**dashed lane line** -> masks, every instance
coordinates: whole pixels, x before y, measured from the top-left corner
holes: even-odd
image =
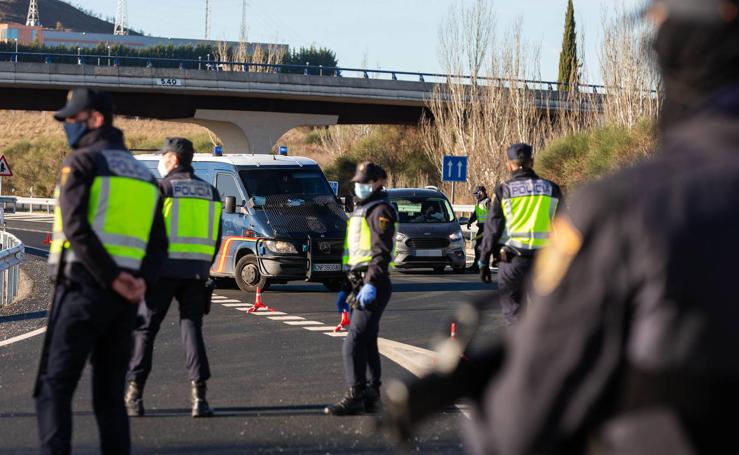
[[[228,307],[235,307],[233,308],[242,307],[252,307],[253,305],[249,303],[222,303],[223,306]],[[219,303],[221,302],[216,302]]]
[[[284,321],[285,324],[293,326],[312,326],[325,325],[321,322],[315,321],[307,321],[303,320],[305,321]]]
[[[290,321],[305,320],[305,318],[297,316],[291,316],[287,315],[289,316],[277,316],[269,317],[267,318],[271,320],[282,321]]]
[[[335,328],[327,325],[322,325],[324,326],[308,326],[302,327],[305,329],[311,331],[333,331],[334,329]]]
[[[346,337],[348,334],[348,332],[343,331],[341,332],[327,332],[323,334],[332,337]]]
[[[250,313],[249,314],[261,316],[279,316],[286,315],[286,313],[277,311],[259,311],[258,309],[258,311]],[[240,307],[236,308],[238,311],[242,311],[246,312],[251,308],[247,308]]]

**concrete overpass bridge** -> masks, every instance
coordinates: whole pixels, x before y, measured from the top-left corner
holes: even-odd
[[[233,63],[113,57],[89,56],[45,56],[42,63],[37,62],[42,54],[0,53],[0,109],[37,110],[53,111],[64,104],[67,90],[72,87],[95,87],[114,93],[118,114],[196,123],[208,128],[224,142],[224,153],[270,153],[275,142],[287,131],[297,126],[322,126],[338,124],[417,124],[423,116],[431,117],[427,103],[434,91],[445,87],[446,76],[437,74],[337,68],[297,67],[306,74],[284,74],[285,69],[296,69],[288,65],[268,65],[250,64],[233,67]],[[581,104],[573,106],[566,92],[556,91],[556,83],[520,80],[520,88],[533,91],[536,107],[541,110],[592,109]],[[71,57],[77,58],[77,63],[55,63]],[[600,96],[598,86],[582,86]],[[321,71],[332,75],[309,75]],[[227,64],[233,71],[223,71]]]

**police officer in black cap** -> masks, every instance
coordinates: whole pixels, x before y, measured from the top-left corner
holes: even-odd
[[[387,176],[383,168],[372,162],[365,162],[358,165],[354,179],[357,205],[349,220],[345,244],[344,265],[349,277],[337,303],[339,309],[347,304],[347,296],[351,296],[352,308],[350,325],[343,346],[343,360],[346,384],[348,389],[343,399],[336,404],[325,409],[325,414],[340,415],[354,415],[366,412],[375,412],[380,408],[381,362],[377,343],[380,319],[391,296],[390,266],[393,260],[394,241],[398,216],[384,189]],[[371,375],[367,382],[367,369]]]
[[[203,315],[209,312],[212,290],[208,281],[210,268],[221,242],[221,200],[216,188],[194,175],[192,164],[194,153],[192,141],[182,138],[168,138],[162,148],[158,171],[163,178],[160,184],[164,199],[163,214],[169,238],[168,258],[163,267],[159,284],[147,292],[145,304],[141,309],[142,322],[135,332],[135,347],[128,371],[128,386],[125,399],[129,416],[144,416],[143,395],[144,385],[151,370],[155,337],[174,297],[179,303],[181,336],[186,353],[186,362],[192,387],[192,417],[208,417],[214,415],[206,399],[206,382],[211,376],[202,330]]]
[[[550,246],[539,255],[533,276],[533,304],[506,344],[506,360],[501,374],[482,395],[481,412],[475,414],[476,430],[468,445],[479,453],[520,454],[536,453],[679,454],[728,453],[736,446],[736,418],[730,416],[739,408],[739,314],[736,258],[739,248],[739,2],[735,0],[654,0],[648,14],[658,25],[654,46],[664,80],[665,103],[661,121],[661,151],[651,160],[586,187],[574,196],[568,215],[557,218]]]
[[[520,143],[511,145],[507,151],[508,162],[507,167],[513,178],[498,186],[495,191],[495,199],[483,238],[479,263],[481,280],[487,283],[491,283],[490,258],[499,261],[498,282],[498,293],[505,320],[510,325],[517,321],[525,298],[524,291],[525,281],[531,269],[536,252],[547,244],[553,218],[562,203],[562,194],[558,185],[548,180],[540,178],[533,169],[534,160],[532,146]]]
[[[122,132],[113,126],[113,106],[110,94],[88,89],[70,91],[65,107],[53,116],[62,123],[72,152],[64,161],[56,193],[57,203],[54,214],[53,238],[49,258],[50,268],[56,283],[35,391],[38,426],[43,454],[67,454],[71,452],[72,415],[71,408],[72,397],[88,357],[93,367],[92,379],[93,405],[99,428],[101,453],[106,454],[125,454],[130,452],[129,424],[123,400],[125,378],[137,308],[143,301],[146,290],[154,287],[160,267],[166,258],[167,244],[160,194],[153,176],[125,147]]]
[[[473,213],[467,223],[467,229],[469,230],[473,222],[477,222],[478,231],[474,239],[475,243],[474,251],[475,255],[473,263],[469,270],[474,273],[479,273],[479,267],[478,262],[480,258],[482,246],[482,240],[484,236],[485,224],[489,215],[490,203],[485,186],[479,185],[474,188],[473,194],[475,198],[475,204]]]

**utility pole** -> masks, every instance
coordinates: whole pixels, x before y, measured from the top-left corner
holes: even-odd
[[[210,4],[210,0],[205,0],[205,40],[210,40],[211,30],[211,17]]]
[[[246,9],[247,5],[246,0],[242,0],[242,15],[240,31],[240,43],[245,43],[247,39],[247,35],[246,14]]]
[[[127,18],[127,5],[126,0],[117,0],[117,4],[115,21],[114,30],[114,35],[128,35]]]
[[[37,0],[30,0],[28,13],[27,18],[26,26],[31,26],[36,27],[41,26],[39,15],[38,5]]]

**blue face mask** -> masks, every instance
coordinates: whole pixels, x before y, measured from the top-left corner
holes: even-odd
[[[70,123],[64,123],[63,125],[66,136],[70,147],[74,149],[78,148],[80,140],[87,134],[90,130],[87,125],[87,120]]]
[[[354,193],[360,201],[366,199],[373,193],[373,188],[371,184],[355,183]]]

